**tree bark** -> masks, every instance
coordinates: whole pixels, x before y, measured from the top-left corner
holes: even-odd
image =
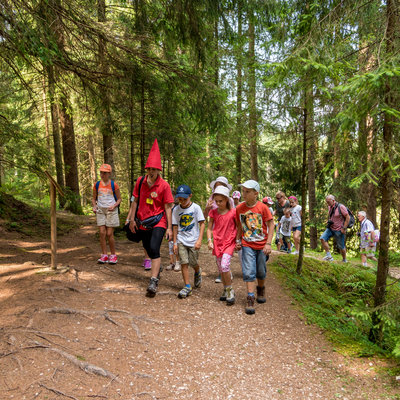
[[[250,146],[251,168],[251,178],[258,181],[258,149],[257,126],[256,92],[256,83],[255,66],[256,62],[255,53],[255,34],[254,15],[252,10],[250,9],[248,21],[249,25],[248,29],[249,43],[249,53],[248,60],[249,64],[248,81],[248,87],[249,85],[248,94],[249,120],[249,136]]]
[[[315,166],[316,143],[317,141],[316,134],[314,130],[314,108],[313,89],[312,84],[309,84],[305,91],[305,97],[306,121],[306,131],[305,133],[308,137],[307,141],[308,149],[307,151],[308,155],[307,165],[308,169],[308,198],[309,208],[310,238],[310,245],[311,249],[316,249],[318,245],[318,237],[316,215],[316,205],[317,207],[315,184],[316,167]]]
[[[73,195],[70,199],[69,204],[66,208],[75,213],[81,213],[79,183],[76,148],[74,128],[72,115],[68,109],[68,101],[64,93],[60,99],[60,118],[63,147],[63,154],[65,170],[65,184],[71,191]]]
[[[135,148],[135,143],[134,120],[134,85],[132,80],[131,84],[130,99],[130,143],[129,166],[129,185],[130,193],[133,193],[134,186],[135,172],[134,168]]]
[[[238,29],[237,33],[239,45],[238,46],[236,58],[237,58],[237,86],[236,119],[236,136],[237,140],[236,157],[236,184],[241,183],[242,177],[242,146],[243,124],[242,106],[243,98],[242,68],[243,70],[242,56],[242,0],[238,0],[238,12],[237,16],[238,24]]]
[[[88,157],[90,169],[90,173],[91,183],[97,182],[98,178],[97,173],[96,162],[95,153],[95,149],[93,141],[93,135],[89,134],[87,138]]]
[[[384,112],[383,135],[384,157],[382,165],[382,173],[380,183],[380,191],[382,194],[381,204],[380,245],[376,283],[374,294],[374,307],[378,307],[384,304],[386,291],[389,262],[390,224],[390,214],[393,188],[392,187],[392,172],[390,158],[394,152],[393,145],[394,119],[392,115],[387,111]],[[386,52],[389,58],[397,48],[395,44],[396,25],[400,19],[399,4],[398,0],[387,0],[386,5],[386,19],[387,23],[386,38]],[[382,343],[383,337],[383,326],[379,311],[375,311],[372,316],[373,327],[370,332],[370,340],[376,343]],[[388,109],[396,108],[395,96],[391,90],[392,86],[391,78],[387,78],[384,90],[384,98],[385,104]]]
[[[141,86],[141,102],[140,107],[141,105],[140,126],[140,158],[141,174],[144,174],[145,170],[145,162],[146,158],[145,149],[146,130],[145,107],[146,103],[145,94],[146,94],[145,87],[145,83],[144,79],[142,79]]]
[[[106,43],[102,34],[99,34],[98,51],[98,56],[100,69],[104,76],[105,77],[103,81],[99,86],[99,93],[101,108],[99,116],[100,120],[100,128],[103,140],[103,144],[104,162],[112,166],[112,175],[115,174],[113,148],[113,126],[110,103],[109,92],[107,88],[106,79],[109,69],[107,64],[105,55],[106,49]],[[98,20],[101,24],[106,22],[106,11],[105,0],[98,0]]]

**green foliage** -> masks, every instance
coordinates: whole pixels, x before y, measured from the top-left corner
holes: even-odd
[[[373,311],[373,295],[375,284],[375,276],[370,270],[345,264],[328,263],[310,258],[304,258],[303,275],[296,274],[296,261],[294,257],[281,255],[270,266],[279,279],[288,287],[292,295],[297,301],[308,321],[319,326],[326,331],[327,336],[336,344],[359,355],[374,354],[388,354],[399,355],[400,316],[400,288],[398,284],[393,284],[388,286],[386,305],[379,310],[384,326],[384,340],[381,348],[368,340],[368,335],[372,326],[371,315]]]

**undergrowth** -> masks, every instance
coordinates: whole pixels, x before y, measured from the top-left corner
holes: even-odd
[[[347,264],[330,263],[310,258],[304,259],[302,276],[296,273],[297,258],[290,255],[281,255],[268,265],[289,290],[298,303],[308,322],[319,326],[325,331],[329,339],[341,350],[353,355],[364,356],[370,356],[378,354],[400,358],[400,287],[398,282],[389,278],[386,297],[387,302],[379,311],[381,318],[384,322],[384,341],[379,345],[373,343],[368,340],[369,331],[372,327],[371,316],[373,309],[373,297],[376,275],[371,269],[363,268]]]
[[[35,236],[44,237],[50,235],[50,231],[51,227],[50,222],[50,210],[46,208],[42,208],[32,207],[29,205],[16,199],[12,196],[0,190],[0,223],[7,231],[15,231],[30,236]],[[78,219],[57,215],[57,234],[62,235],[67,233],[79,225]]]

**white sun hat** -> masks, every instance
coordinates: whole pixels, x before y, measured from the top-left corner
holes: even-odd
[[[229,184],[227,178],[223,176],[220,176],[215,180],[210,183],[210,187],[214,192],[214,187],[217,182],[219,182],[226,186],[229,190],[229,191],[232,190],[232,185]]]
[[[228,198],[229,198],[230,192],[230,191],[227,187],[223,186],[219,186],[217,187],[216,187],[213,193],[213,196],[217,194],[223,195],[224,196]]]

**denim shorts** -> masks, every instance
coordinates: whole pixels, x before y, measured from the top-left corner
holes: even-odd
[[[263,280],[266,276],[266,263],[269,257],[269,256],[264,254],[262,250],[255,250],[249,247],[242,246],[242,266],[243,280],[246,282],[252,282],[258,279]]]
[[[299,231],[303,230],[301,228],[301,224],[300,226],[292,227],[292,232]]]
[[[320,239],[321,239],[327,242],[332,236],[335,239],[338,247],[341,250],[345,249],[345,236],[347,236],[340,231],[335,231],[328,228],[327,228],[321,236]]]

